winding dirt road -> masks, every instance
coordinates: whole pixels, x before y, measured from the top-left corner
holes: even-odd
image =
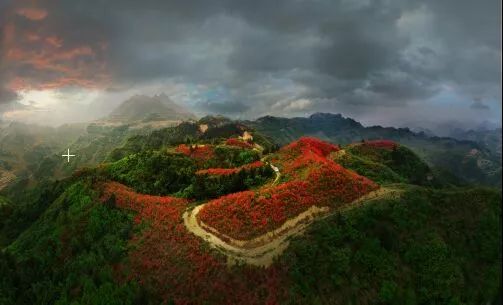
[[[224,235],[197,219],[197,214],[204,205],[200,205],[190,211],[186,211],[183,216],[185,226],[192,233],[208,242],[210,246],[218,250],[227,256],[229,264],[233,264],[241,261],[253,265],[266,267],[272,264],[273,258],[281,254],[288,246],[288,238],[293,235],[301,233],[306,227],[310,225],[317,216],[328,212],[330,210],[326,207],[320,208],[314,206],[294,218],[288,220],[279,228],[257,237],[249,240],[238,240]]]
[[[270,166],[273,170],[276,176],[272,184],[275,185],[278,183],[281,176],[281,174],[278,167],[275,166],[271,163],[269,163]]]
[[[297,216],[288,220],[279,228],[257,237],[249,240],[238,240],[219,232],[198,219],[197,214],[205,205],[205,203],[185,212],[182,217],[187,230],[206,241],[212,248],[216,249],[226,256],[230,265],[238,263],[245,263],[258,266],[269,267],[273,262],[274,258],[282,254],[284,250],[288,247],[290,237],[302,234],[308,226],[316,220],[327,216],[336,211],[327,207],[321,207],[313,206]],[[337,210],[343,210],[350,209],[372,200],[399,196],[402,190],[395,188],[381,188],[370,193]]]

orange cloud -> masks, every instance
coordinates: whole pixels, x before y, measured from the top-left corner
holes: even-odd
[[[28,28],[17,24],[20,19],[12,18],[6,22],[2,30],[2,51],[0,61],[4,80],[8,88],[15,91],[53,89],[70,86],[75,86],[89,88],[103,88],[112,82],[105,59],[106,42],[98,37],[95,41],[84,41],[79,45],[66,45],[65,41],[54,28],[49,33],[49,27],[41,27],[34,25]],[[11,10],[11,14],[23,16],[31,20],[42,20],[48,16],[48,12],[43,9],[20,8]]]
[[[54,56],[55,59],[68,60],[74,59],[74,58],[82,56],[94,56],[95,54],[94,50],[91,47],[87,46],[80,46],[82,47],[73,48],[63,52],[59,53],[55,53]]]
[[[35,8],[20,8],[16,10],[17,14],[26,18],[30,20],[37,21],[43,20],[47,17],[48,13],[45,9]]]
[[[26,33],[26,35],[25,36],[27,41],[32,42],[38,41],[40,40],[40,36],[34,33]]]
[[[91,89],[101,88],[102,86],[99,85],[99,83],[105,84],[110,82],[110,76],[107,74],[98,74],[93,76],[93,80],[89,79],[74,77],[64,77],[58,78],[50,82],[44,83],[37,86],[34,88],[41,90],[45,90],[56,89],[64,87],[73,86],[81,87]]]
[[[46,38],[45,41],[51,45],[58,48],[62,46],[64,41],[56,36],[50,36]]]
[[[8,23],[4,25],[3,34],[3,44],[5,48],[7,48],[14,42],[15,34],[15,28],[14,24],[10,23]]]
[[[82,61],[83,57],[95,56],[95,53],[91,47],[87,46],[83,46],[66,50],[60,52],[43,50],[39,51],[16,49],[9,50],[7,54],[7,58],[16,65],[22,65],[31,67],[34,75],[39,75],[39,77],[15,77],[9,84],[9,88],[17,91],[25,89],[53,89],[68,86],[79,86],[89,88],[100,88],[105,86],[110,83],[110,78],[107,72],[106,65],[102,60],[91,58],[91,61]]]
[[[45,49],[25,49],[14,47],[7,51],[6,58],[11,61],[15,62],[19,64],[29,65],[38,70],[47,70],[65,73],[71,73],[78,64],[78,60],[84,57],[94,57],[96,54],[92,48],[88,46],[79,46],[81,47],[72,48],[65,50],[58,51]],[[94,66],[100,67],[95,62]],[[93,63],[91,63],[88,67],[92,67]],[[84,70],[87,67],[80,67]]]
[[[23,78],[17,77],[15,77],[9,81],[6,87],[12,90],[16,91],[20,91],[24,89],[25,88],[29,87],[27,82]]]

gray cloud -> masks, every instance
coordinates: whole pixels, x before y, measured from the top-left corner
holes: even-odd
[[[110,76],[109,88],[117,91],[170,81],[185,84],[201,96],[192,104],[204,111],[253,117],[270,113],[286,115],[310,111],[342,111],[349,115],[370,115],[376,107],[400,108],[400,114],[407,117],[407,109],[416,109],[428,101],[429,110],[421,113],[436,112],[435,104],[448,95],[451,100],[462,99],[445,114],[447,120],[464,112],[476,96],[484,99],[484,106],[501,108],[501,77],[500,0],[472,1],[468,0],[426,1],[399,0],[389,1],[342,0],[292,1],[240,1],[228,0],[206,1],[169,0],[124,1],[76,0],[70,2],[43,1],[40,5],[49,11],[47,18],[37,24],[19,17],[1,18],[0,22],[15,22],[17,27],[47,35],[53,34],[61,38],[67,50],[85,45],[96,51],[94,57],[80,58],[75,67],[88,66],[79,76],[85,79],[93,78],[93,72]],[[30,66],[17,65],[10,70],[10,74],[37,80],[41,83],[58,77],[57,72],[34,69]],[[205,103],[207,91],[223,88],[222,95]],[[411,111],[408,120],[418,113]]]
[[[0,88],[0,104],[6,104],[14,102],[17,98],[17,94],[11,90],[4,88]]]
[[[0,106],[2,104],[8,104],[13,102],[17,100],[18,98],[18,94],[14,91],[8,88],[7,88],[0,83]],[[0,75],[0,82],[1,82],[2,77]]]
[[[481,99],[477,98],[476,98],[470,106],[470,108],[477,110],[487,110],[491,108],[485,104]]]
[[[1,68],[4,64],[0,63],[0,105],[4,105],[11,104],[18,100],[19,97],[17,93],[13,90],[9,88],[5,85],[6,83],[6,77],[5,73],[3,73]]]
[[[233,101],[223,102],[212,102],[206,101],[208,102],[202,102],[198,104],[200,108],[211,113],[220,114],[233,115],[237,114],[241,114],[249,110],[249,106],[245,104],[238,102]]]

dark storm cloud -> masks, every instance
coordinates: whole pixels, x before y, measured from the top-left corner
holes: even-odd
[[[395,24],[400,15],[398,12],[391,12],[381,13],[375,12],[380,8],[371,6],[367,9],[350,14],[346,14],[322,26],[323,33],[329,42],[327,46],[321,49],[318,58],[318,66],[321,71],[338,78],[347,79],[360,79],[365,78],[375,72],[382,71],[393,65],[396,65],[399,58],[400,51],[406,44],[406,39],[398,36]]]
[[[212,102],[206,101],[208,102],[202,102],[198,104],[200,108],[211,113],[232,115],[244,113],[248,110],[250,106],[242,103],[233,101],[223,102]]]
[[[477,110],[487,110],[491,108],[485,104],[481,99],[477,98],[476,98],[471,105],[470,108]]]
[[[49,36],[51,32],[62,40],[67,51],[89,46],[94,55],[68,59],[64,66],[73,68],[75,84],[92,84],[93,75],[98,75],[98,82],[116,90],[170,80],[195,86],[201,91],[224,87],[226,95],[219,101],[194,103],[203,110],[231,114],[261,115],[273,110],[278,114],[287,114],[302,105],[302,111],[330,111],[347,110],[353,113],[367,113],[377,106],[390,107],[404,107],[433,98],[445,90],[454,91],[468,100],[478,97],[484,98],[485,104],[501,103],[500,82],[501,47],[500,32],[500,0],[472,1],[468,0],[426,1],[399,0],[391,1],[380,0],[250,1],[220,0],[215,1],[115,0],[76,0],[59,2],[42,1],[40,5],[48,15],[39,23],[15,15],[17,27]],[[53,76],[57,72],[18,65],[12,73],[54,85],[65,85],[64,78]],[[458,108],[466,109],[466,103]]]
[[[17,95],[16,92],[7,88],[2,86],[1,88],[0,86],[0,104],[4,103],[8,103],[13,101],[17,99]]]
[[[15,91],[9,89],[4,87],[0,87],[0,104],[6,104],[11,103],[17,100],[18,96]]]

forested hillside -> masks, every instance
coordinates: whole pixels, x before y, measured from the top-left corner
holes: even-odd
[[[338,146],[315,138],[302,138],[279,149],[267,139],[245,125],[214,122],[202,131],[198,125],[190,123],[132,138],[105,163],[75,172],[71,177],[55,182],[48,182],[23,195],[24,201],[14,202],[9,198],[0,198],[2,252],[0,259],[0,303],[5,304],[412,304],[496,304],[501,286],[501,192],[494,189],[460,186],[441,173],[436,171],[404,145],[388,140],[361,141]]]
[[[235,122],[222,116],[210,116],[202,118],[198,121],[182,122],[172,122],[170,127],[151,125],[143,123],[125,124],[110,124],[102,122],[77,125],[67,125],[56,128],[39,128],[30,125],[16,124],[7,125],[0,128],[0,189],[14,186],[18,188],[33,187],[41,181],[59,179],[71,175],[73,171],[86,166],[94,166],[102,162],[117,160],[132,153],[159,148],[163,146],[194,142],[210,143],[216,140],[240,135],[245,131],[253,132],[255,141],[261,145],[266,153],[297,139],[304,135],[313,136],[335,143],[344,145],[365,140],[390,139],[399,142],[411,149],[436,171],[445,176],[451,175],[451,182],[493,186],[498,187],[501,183],[501,159],[499,154],[485,145],[467,140],[462,141],[449,138],[430,137],[424,134],[414,133],[407,129],[401,129],[377,127],[364,127],[354,120],[331,114],[316,114],[308,118],[287,118],[265,117],[253,121]],[[68,164],[62,161],[61,155],[68,148],[76,155],[73,162]],[[489,134],[484,139],[497,144],[498,135]]]
[[[501,133],[489,133],[485,136],[479,133],[479,139],[485,137],[490,145],[476,143],[473,137],[466,136],[466,140],[458,140],[446,137],[432,137],[422,133],[415,133],[406,128],[399,128],[375,126],[366,127],[351,118],[345,118],[339,114],[317,113],[305,118],[285,118],[266,116],[253,121],[246,121],[245,123],[259,132],[272,138],[280,145],[284,145],[303,136],[314,136],[333,143],[346,144],[367,140],[389,139],[403,144],[412,150],[438,171],[448,172],[468,183],[499,187],[501,183],[501,153],[493,149],[493,143],[501,143]]]

